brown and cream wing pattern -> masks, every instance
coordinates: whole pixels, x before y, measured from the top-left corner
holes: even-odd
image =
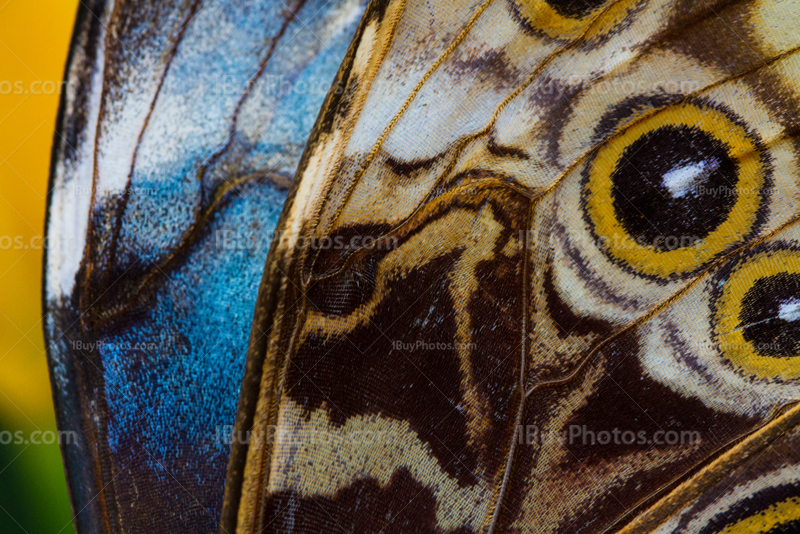
[[[771,484],[800,479],[796,462],[787,458],[784,471],[759,466],[734,485],[722,487],[738,448],[771,432],[782,445],[798,421],[792,405],[800,399],[800,204],[798,125],[800,3],[783,1],[619,1],[493,0],[454,3],[409,0],[371,3],[337,82],[323,110],[283,214],[262,284],[236,427],[255,439],[234,444],[223,527],[243,532],[595,533],[627,530],[679,532],[744,532],[744,501]],[[702,505],[691,502],[687,488],[707,488]],[[758,533],[794,520],[787,511]]]

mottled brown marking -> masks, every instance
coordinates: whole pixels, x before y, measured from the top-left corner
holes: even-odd
[[[267,502],[264,517],[264,533],[275,534],[317,534],[325,532],[342,532],[360,534],[445,534],[436,524],[436,513],[437,501],[431,490],[413,478],[409,472],[403,469],[398,471],[384,488],[370,478],[357,482],[346,488],[340,490],[332,497],[303,497],[294,492],[284,491],[271,495]],[[447,534],[471,534],[470,530],[458,529]]]

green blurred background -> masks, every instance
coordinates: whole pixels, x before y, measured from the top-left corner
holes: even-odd
[[[50,152],[54,132],[59,96],[56,91],[49,94],[18,94],[14,87],[30,88],[34,82],[42,82],[41,88],[53,87],[47,81],[58,85],[62,78],[78,0],[0,0],[0,185],[0,235],[18,239],[23,243],[38,243],[43,235]],[[21,248],[4,246],[0,239],[0,431],[21,432],[27,437],[36,431],[55,431],[55,421],[43,342],[41,299],[42,250],[38,247]],[[0,444],[0,534],[49,534],[74,532],[58,444],[15,444]]]

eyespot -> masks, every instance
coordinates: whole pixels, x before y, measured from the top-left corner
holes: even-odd
[[[800,251],[782,249],[763,252],[750,257],[736,265],[722,284],[715,308],[715,333],[720,351],[725,359],[747,376],[762,379],[789,381],[800,378]]]
[[[543,34],[552,39],[567,41],[581,36],[601,14],[604,14],[604,23],[592,31],[588,38],[603,34],[610,28],[614,27],[626,17],[633,7],[629,4],[636,4],[640,2],[617,2],[606,10],[602,8],[609,4],[609,0],[513,0],[513,7],[526,28],[534,33]]]
[[[588,222],[610,259],[642,275],[663,279],[675,279],[691,275],[756,232],[765,212],[769,167],[758,140],[731,111],[699,102],[676,105],[633,125],[601,147],[588,165],[584,177],[583,200]]]

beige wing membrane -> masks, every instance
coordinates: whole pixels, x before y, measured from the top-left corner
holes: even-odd
[[[721,486],[741,468],[730,459],[754,459],[767,443],[792,443],[800,385],[800,184],[800,116],[799,2],[751,2],[491,0],[451,3],[410,1],[371,4],[337,82],[321,114],[271,250],[259,297],[229,474],[224,528],[241,532],[396,532],[477,533],[743,532],[749,523],[741,503],[771,485],[797,484],[798,474],[765,460],[730,488]],[[765,505],[780,525],[797,495],[788,490]]]

